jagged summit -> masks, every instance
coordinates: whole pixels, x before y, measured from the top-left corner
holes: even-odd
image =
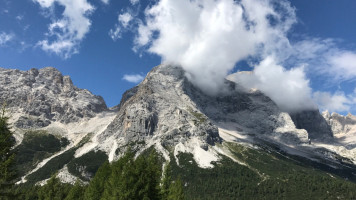
[[[11,112],[20,112],[24,114],[16,121],[15,126],[19,128],[38,127],[44,127],[55,121],[66,123],[74,122],[86,117],[91,118],[97,113],[107,110],[106,105],[102,97],[94,95],[87,90],[80,89],[73,85],[72,81],[69,76],[64,76],[56,69],[52,67],[46,67],[38,70],[38,69],[33,68],[27,71],[14,70],[10,69],[1,69],[0,74],[0,102],[6,102],[9,108],[14,110]]]
[[[187,79],[184,71],[180,66],[166,65],[160,65],[151,70],[140,84],[124,93],[120,104],[114,108],[108,109],[101,97],[93,95],[89,91],[76,88],[68,76],[64,76],[54,68],[32,69],[27,71],[0,69],[0,91],[2,99],[7,101],[11,110],[15,113],[13,123],[18,136],[24,135],[24,130],[33,129],[48,130],[50,134],[58,134],[69,139],[70,143],[66,148],[37,164],[23,179],[41,169],[50,160],[65,153],[72,152],[73,159],[80,158],[90,152],[102,152],[111,161],[118,159],[129,145],[139,153],[153,146],[159,151],[166,160],[175,159],[179,162],[178,157],[179,152],[192,153],[194,159],[200,167],[213,167],[211,162],[220,160],[223,155],[233,157],[228,144],[235,143],[246,145],[271,145],[289,153],[317,160],[331,159],[333,163],[342,155],[354,162],[354,142],[345,149],[342,142],[335,143],[331,135],[329,121],[321,116],[319,112],[314,110],[291,114],[284,112],[267,96],[255,89],[247,90],[232,81],[226,80],[225,85],[219,94],[214,96],[206,94]],[[68,170],[64,163],[58,176],[64,181],[71,181],[75,180]],[[318,138],[329,137],[330,143],[324,143]],[[307,138],[313,138],[311,143]],[[85,143],[80,142],[85,138]]]
[[[339,114],[334,112],[330,114],[328,111],[324,111],[322,114],[326,121],[330,126],[332,130],[332,131],[335,135],[344,134],[351,134],[356,133],[356,117],[349,113],[345,116]]]
[[[102,97],[94,95],[86,89],[80,89],[73,85],[71,78],[68,76],[63,76],[56,68],[50,67],[46,67],[41,69],[37,69],[33,68],[27,71],[23,71],[15,69],[8,69],[0,68],[0,102],[6,102],[11,115],[10,119],[14,130],[16,139],[19,144],[22,140],[24,134],[27,130],[46,129],[55,129],[58,134],[63,135],[70,139],[81,137],[81,134],[69,135],[74,132],[80,133],[88,129],[78,123],[92,119],[98,115],[108,111],[106,104]],[[69,128],[71,124],[77,123],[74,127]],[[100,128],[100,122],[96,125]],[[94,127],[89,130],[95,130]]]
[[[275,138],[285,142],[307,142],[307,131],[296,129],[289,115],[280,111],[274,102],[262,93],[258,91],[247,92],[231,81],[226,81],[226,87],[220,95],[215,96],[207,95],[188,81],[182,68],[177,66],[167,65],[161,65],[154,68],[138,86],[125,92],[119,106],[118,114],[105,131],[97,135],[95,140],[83,147],[83,153],[93,148],[108,152],[110,160],[116,159],[121,153],[117,149],[134,143],[137,148],[142,150],[153,145],[169,160],[169,149],[173,149],[175,155],[179,152],[190,152],[202,167],[211,166],[210,162],[218,159],[218,150],[216,146],[227,138],[235,137],[232,132],[246,136],[257,135],[258,137]],[[223,129],[232,133],[221,133]]]

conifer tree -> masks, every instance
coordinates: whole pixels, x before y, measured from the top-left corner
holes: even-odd
[[[84,198],[84,193],[85,189],[83,185],[82,184],[78,178],[74,185],[69,192],[66,198],[64,199],[67,200],[80,200],[84,199],[83,196]]]
[[[153,200],[156,199],[160,199],[160,190],[159,185],[161,173],[160,166],[158,162],[158,157],[154,149],[150,152],[150,153],[148,157],[146,157],[142,155],[137,158],[135,162],[136,170],[136,176],[138,177],[137,181],[135,185],[135,189],[136,193],[137,193],[136,198],[141,199],[149,199]]]
[[[171,169],[170,162],[167,162],[164,168],[163,176],[161,182],[161,195],[162,199],[167,199],[169,194],[169,190],[171,183],[172,180],[171,175]]]
[[[64,186],[56,176],[56,174],[55,174],[48,180],[46,184],[39,189],[38,194],[39,200],[60,200],[64,199],[67,195],[69,191],[69,187]]]
[[[107,161],[108,162],[104,162],[100,168],[99,168],[94,177],[90,182],[85,192],[84,199],[89,200],[100,200],[104,192],[106,182],[107,182],[109,177],[111,174],[111,167],[109,162]]]
[[[4,103],[0,111],[0,199],[12,199],[11,188],[12,187],[14,183],[13,182],[14,176],[15,174],[13,169],[14,159],[14,155],[15,154],[11,153],[11,148],[15,145],[15,141],[10,130],[8,122],[8,118],[6,115],[6,106]]]
[[[130,177],[129,175],[132,170],[134,170],[134,165],[133,167],[134,161],[134,153],[133,153],[130,148],[125,154],[123,157],[116,161],[111,164],[111,173],[105,185],[104,193],[102,197],[107,200],[112,199],[124,199],[125,195],[123,195],[123,192],[128,192],[125,190],[127,190],[125,186],[126,185],[131,181],[132,183],[132,180],[127,180],[126,177]],[[132,190],[133,185],[130,185],[129,188],[131,187]]]
[[[180,178],[179,177],[176,181],[171,184],[169,190],[169,194],[167,200],[183,200],[184,198],[183,188],[183,184]]]

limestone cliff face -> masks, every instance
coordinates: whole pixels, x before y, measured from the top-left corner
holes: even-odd
[[[102,97],[94,95],[87,90],[78,88],[74,86],[69,76],[64,76],[56,69],[52,67],[47,67],[42,69],[31,69],[27,71],[0,68],[0,102],[6,102],[9,109],[11,109],[11,113],[21,113],[14,124],[17,128],[39,128],[48,126],[52,122],[57,121],[63,123],[75,122],[83,118],[92,118],[97,114],[108,109]]]
[[[49,130],[50,133],[58,134],[69,139],[69,146],[57,153],[54,157],[78,145],[83,138],[87,136],[86,143],[77,148],[74,157],[79,157],[91,151],[101,150],[107,154],[110,162],[117,159],[129,145],[139,153],[150,147],[154,146],[168,161],[173,153],[175,160],[180,152],[192,153],[194,158],[200,167],[213,167],[211,161],[218,161],[222,155],[231,155],[227,142],[236,142],[247,145],[270,145],[292,148],[292,152],[315,159],[315,156],[324,157],[332,152],[336,155],[342,155],[354,161],[355,142],[349,144],[344,148],[338,143],[333,144],[331,129],[335,133],[349,130],[356,122],[356,118],[349,116],[345,118],[335,114],[322,116],[315,110],[291,114],[281,111],[271,99],[256,89],[246,90],[236,83],[226,80],[219,94],[212,96],[206,94],[188,80],[183,69],[177,66],[167,65],[160,65],[151,70],[140,84],[124,93],[120,104],[109,110],[102,98],[94,95],[88,91],[75,87],[68,76],[64,76],[55,68],[32,69],[28,71],[13,70],[0,68],[0,101],[6,101],[13,114],[13,126],[22,133],[17,134],[19,143],[24,130],[31,129]],[[313,138],[331,138],[329,143],[308,143],[308,137]],[[30,174],[44,166],[49,159],[40,162]],[[71,176],[64,166],[59,176],[66,177]]]
[[[149,138],[156,138],[160,140],[163,146],[176,144],[180,142],[184,142],[188,137],[198,137],[201,142],[201,147],[207,148],[207,144],[213,144],[220,141],[217,127],[213,125],[206,115],[201,112],[195,104],[183,90],[186,81],[183,70],[179,67],[167,66],[159,66],[152,70],[147,76],[143,82],[136,87],[124,93],[123,98],[119,106],[119,110],[117,116],[104,132],[99,137],[103,142],[108,138],[123,139],[125,143],[143,141]]]
[[[336,135],[341,134],[351,134],[356,133],[356,116],[349,114],[345,116],[341,115],[337,113],[333,113],[331,114],[327,111],[326,111],[322,113],[322,114],[326,121],[330,126],[333,133],[334,134]]]
[[[305,111],[301,111],[296,113],[292,113],[290,114],[297,128],[302,129],[304,129],[308,131],[308,135],[310,139],[320,139],[329,138],[333,136],[333,133],[330,126],[324,118],[320,113],[319,110],[307,110]]]
[[[246,135],[254,135],[264,137],[277,137],[283,141],[300,143],[308,141],[306,131],[296,129],[290,116],[286,113],[281,112],[272,100],[259,91],[246,91],[233,82],[226,80],[225,85],[220,94],[213,96],[209,96],[196,87],[186,78],[185,73],[181,67],[169,65],[162,65],[154,68],[138,86],[124,93],[123,98],[120,104],[117,116],[103,133],[98,135],[98,148],[107,152],[117,152],[115,148],[126,146],[131,143],[138,144],[156,145],[160,149],[176,149],[191,145],[193,140],[195,145],[206,151],[218,143],[223,141],[219,134],[219,128],[228,126]]]

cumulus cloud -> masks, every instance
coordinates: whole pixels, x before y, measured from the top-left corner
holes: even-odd
[[[284,111],[290,112],[294,112],[306,109],[316,109],[316,106],[311,98],[312,90],[309,85],[309,81],[306,77],[303,66],[298,67],[287,70],[282,66],[276,63],[275,58],[271,57],[267,57],[258,65],[254,69],[253,73],[236,73],[228,77],[248,89],[253,88],[257,88],[268,96]]]
[[[145,21],[139,24],[135,41],[135,50],[144,48],[149,52],[162,56],[163,62],[180,65],[186,70],[188,78],[195,84],[207,92],[216,93],[222,84],[225,77],[234,67],[236,63],[250,56],[265,56],[274,52],[282,51],[285,46],[289,46],[289,42],[286,35],[291,26],[296,22],[295,11],[288,2],[284,1],[254,0],[243,0],[239,1],[229,0],[195,0],[197,1],[183,0],[179,1],[173,0],[161,0],[145,11]]]
[[[1,32],[0,35],[0,46],[3,46],[4,45],[13,39],[15,37],[11,34],[5,33],[6,32]]]
[[[129,27],[130,23],[133,19],[132,13],[128,11],[118,15],[118,22],[113,29],[110,29],[109,34],[110,37],[115,41],[121,37],[122,32],[127,30]]]
[[[57,3],[65,8],[64,9],[61,18],[52,17],[52,22],[48,28],[47,38],[41,41],[36,44],[46,51],[55,53],[61,56],[66,59],[78,52],[79,48],[81,42],[89,31],[90,30],[91,22],[88,17],[92,12],[95,8],[86,0],[78,0],[74,1],[66,0],[33,0],[36,2],[43,8],[51,12]]]
[[[248,88],[254,87],[260,89],[274,100],[282,110],[290,112],[308,109],[316,109],[316,102],[324,109],[338,111],[349,109],[352,101],[350,95],[332,94],[327,92],[313,91],[309,84],[310,80],[306,77],[326,77],[330,81],[337,81],[354,80],[356,76],[356,52],[338,48],[339,40],[307,37],[291,42],[287,36],[291,28],[297,21],[295,9],[285,0],[278,1],[272,0],[242,0],[238,1],[230,0],[158,0],[144,9],[144,19],[136,19],[137,14],[123,13],[118,16],[118,22],[109,34],[115,40],[121,37],[121,33],[126,30],[132,30],[136,33],[133,50],[137,52],[147,52],[159,55],[164,63],[179,65],[183,67],[189,80],[204,91],[213,95],[220,91],[226,74],[230,74],[238,61],[251,61],[254,69],[253,74],[238,74],[238,81]],[[137,4],[138,0],[130,0],[133,5]]]
[[[141,82],[144,78],[145,77],[139,74],[134,74],[128,75],[130,74],[125,74],[122,79],[129,82],[133,83],[137,83]]]
[[[101,0],[104,4],[108,4],[109,2],[109,0]]]
[[[350,111],[351,107],[351,106],[355,105],[355,101],[353,100],[354,98],[350,96],[346,96],[344,93],[339,91],[333,94],[329,92],[322,92],[318,91],[313,94],[314,101],[315,100],[318,104],[321,110],[328,110],[334,112],[339,112]]]

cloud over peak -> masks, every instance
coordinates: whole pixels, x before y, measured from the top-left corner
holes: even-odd
[[[161,56],[164,62],[181,65],[187,72],[188,76],[192,82],[207,92],[217,92],[225,77],[234,67],[236,63],[250,56],[265,55],[288,44],[288,40],[286,35],[291,26],[295,23],[295,12],[288,2],[284,1],[252,0],[243,0],[239,1],[227,0],[198,0],[194,1],[186,0],[177,1],[173,0],[162,0],[145,11],[145,21],[139,24],[137,36],[135,40],[135,49],[144,48],[149,52],[157,54]]]
[[[283,111],[290,112],[294,112],[307,109],[316,109],[317,107],[311,98],[312,90],[309,85],[309,81],[306,77],[303,66],[294,68],[288,70],[283,67],[276,62],[275,58],[271,57],[267,57],[255,67],[253,73],[236,73],[229,76],[229,79],[235,81],[243,86],[248,89],[253,88],[257,88],[271,98]]]

